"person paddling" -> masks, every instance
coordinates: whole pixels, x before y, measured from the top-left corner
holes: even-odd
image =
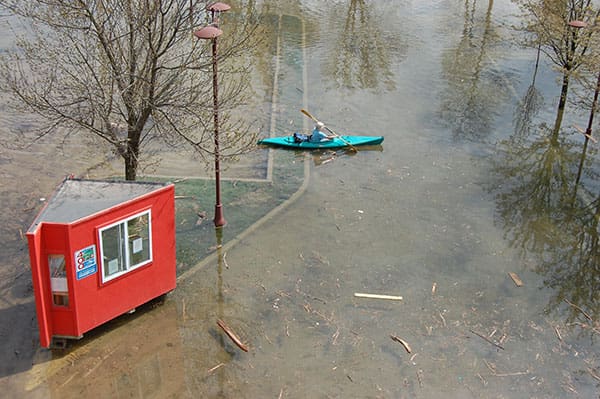
[[[320,142],[332,140],[332,139],[337,136],[333,135],[329,135],[323,131],[325,127],[324,123],[320,122],[317,122],[313,130],[311,135],[309,137],[309,141],[312,142]]]

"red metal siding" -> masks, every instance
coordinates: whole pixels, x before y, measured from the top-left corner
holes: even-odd
[[[72,276],[75,283],[76,299],[77,328],[76,333],[80,335],[99,325],[133,309],[142,304],[175,288],[176,274],[174,204],[174,186],[167,186],[164,190],[158,191],[141,199],[129,202],[77,225],[73,225],[71,237],[71,253],[94,244],[96,248],[98,271],[93,275],[77,280]],[[151,209],[152,243],[153,260],[150,264],[142,266],[106,283],[102,283],[102,275],[98,229],[111,224],[147,209]]]
[[[138,198],[68,225],[43,223],[35,231],[27,233],[29,244],[32,276],[36,298],[36,304],[41,346],[46,347],[50,346],[52,335],[76,337],[148,301],[174,289],[176,285],[175,208],[174,197],[174,185],[169,185]],[[99,229],[148,209],[151,209],[152,262],[105,283],[102,282],[102,265],[100,258]],[[69,295],[69,306],[60,308],[53,305],[52,300],[48,261],[48,254],[61,254],[65,257]],[[77,279],[75,252],[95,245],[97,269],[95,273]]]

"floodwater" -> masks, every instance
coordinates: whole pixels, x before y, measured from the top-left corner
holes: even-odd
[[[580,167],[583,141],[569,126],[584,125],[588,117],[568,108],[558,140],[550,140],[559,89],[554,69],[544,60],[534,76],[536,53],[513,46],[516,8],[508,1],[344,1],[323,5],[321,1],[281,2],[269,9],[269,48],[258,74],[272,134],[311,128],[299,110],[305,107],[338,132],[386,136],[381,150],[332,155],[324,164],[309,156],[299,163],[297,153],[267,161],[296,163],[305,170],[305,182],[297,199],[239,237],[229,237],[225,226],[223,249],[180,276],[177,289],[161,303],[153,303],[91,333],[66,351],[46,351],[37,347],[33,297],[20,263],[27,261],[25,244],[14,231],[27,228],[28,209],[50,190],[66,167],[89,169],[93,157],[55,159],[42,165],[33,161],[49,154],[2,152],[2,195],[21,218],[2,228],[9,247],[2,255],[2,357],[0,387],[12,397],[93,397],[351,398],[590,398],[599,397],[600,363],[597,340],[600,334],[598,217],[599,210],[596,150],[592,145]],[[220,318],[249,346],[243,352],[216,324]],[[355,293],[402,296],[402,301],[356,297]],[[269,159],[267,149],[257,149],[252,159]]]

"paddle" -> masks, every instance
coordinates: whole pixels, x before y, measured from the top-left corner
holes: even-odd
[[[325,128],[326,129],[332,134],[337,137],[350,147],[350,148],[353,152],[357,152],[357,149],[350,143],[341,136],[328,127],[327,125],[323,124]],[[301,112],[304,114],[316,123],[318,124],[320,121],[311,114],[306,110],[301,108]]]

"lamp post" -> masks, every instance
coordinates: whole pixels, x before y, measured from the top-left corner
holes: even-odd
[[[230,9],[229,5],[219,2],[208,5],[207,10],[211,12],[211,24],[194,32],[194,34],[197,38],[212,41],[212,64],[213,86],[213,107],[214,129],[214,145],[216,192],[216,197],[214,223],[217,228],[225,225],[226,221],[223,214],[220,191],[220,170],[219,131],[219,114],[218,91],[218,81],[217,77],[218,65],[217,66],[218,59],[217,54],[218,48],[217,43],[217,39],[223,32],[218,27],[218,16],[220,12],[224,12]]]

